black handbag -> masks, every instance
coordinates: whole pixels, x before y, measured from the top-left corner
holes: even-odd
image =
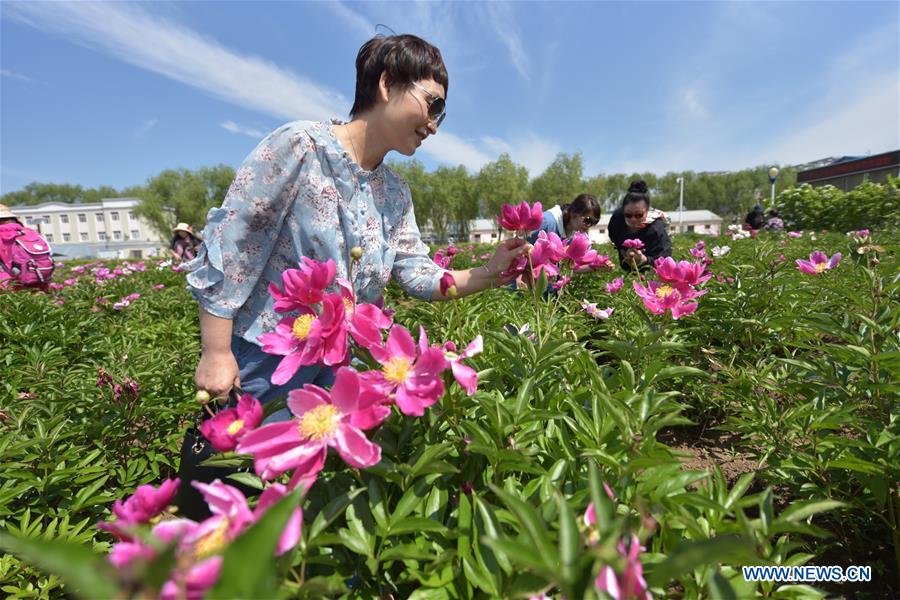
[[[200,464],[217,453],[200,431],[200,424],[211,416],[205,409],[194,417],[194,425],[186,431],[180,452],[180,461],[178,471],[180,483],[175,502],[179,516],[199,522],[211,516],[209,508],[200,491],[190,484],[193,482],[210,483],[217,479],[240,490],[248,498],[259,494],[260,490],[227,478],[232,474],[249,471],[244,468],[221,466],[205,466]],[[233,388],[229,394],[228,401],[222,408],[232,408],[237,406],[237,401],[244,392]],[[221,409],[218,402],[210,402],[209,406],[214,413]]]

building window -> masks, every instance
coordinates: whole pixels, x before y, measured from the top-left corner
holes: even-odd
[[[113,239],[116,240],[120,240],[122,235],[121,231],[113,231]]]
[[[139,239],[140,235],[139,230],[135,229],[132,229],[130,233],[131,237],[131,239],[135,240]]]
[[[50,215],[43,215],[43,221],[44,223],[49,225],[51,221],[50,219]]]
[[[88,233],[86,232],[80,232],[80,240],[83,241],[88,241]]]
[[[142,258],[142,251],[138,249],[139,250],[131,250],[130,253],[130,258],[134,258],[138,259]]]
[[[110,217],[112,221],[118,221],[119,219],[119,214],[117,211],[113,211],[110,213]]]
[[[128,211],[128,218],[131,220],[135,220],[136,218],[134,211],[130,211],[132,210]]]
[[[106,232],[98,232],[98,239],[101,241],[106,241],[107,237]]]
[[[69,219],[68,215],[64,214],[63,214],[59,216],[60,222],[62,224],[67,224],[69,223]]]
[[[86,223],[87,221],[86,214],[84,213],[79,213],[78,215],[78,219],[79,223]]]
[[[48,242],[52,243],[54,241],[53,239],[53,235],[48,233],[44,235],[47,241]]]
[[[28,216],[25,218],[26,225],[32,225],[34,221],[32,217]]]
[[[69,242],[71,238],[71,235],[68,233],[62,233],[63,239],[64,242]]]
[[[695,226],[693,225],[688,225],[687,228],[688,232],[694,232],[695,230]]]
[[[104,221],[104,218],[103,213],[95,213],[96,218],[96,222],[101,223],[105,222]]]

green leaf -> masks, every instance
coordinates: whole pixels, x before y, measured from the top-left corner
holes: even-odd
[[[659,586],[663,587],[669,582],[690,573],[696,568],[704,565],[717,564],[724,562],[738,562],[734,559],[740,555],[753,555],[755,548],[752,542],[736,536],[723,536],[684,544],[677,548],[663,561],[657,564],[647,566],[647,578],[653,587]]]
[[[389,535],[399,535],[405,533],[420,531],[446,531],[446,527],[437,521],[429,518],[421,517],[408,517],[392,523],[389,529]]]
[[[367,488],[361,488],[341,494],[328,503],[317,515],[309,529],[307,536],[310,544],[315,546],[315,542],[320,533],[334,521],[339,515],[343,514],[347,507],[359,494],[363,492]]]
[[[846,506],[846,503],[833,500],[811,500],[809,501],[798,501],[793,503],[779,515],[777,522],[794,522],[804,520],[813,515]]]
[[[533,544],[530,552],[536,552],[545,569],[550,572],[555,572],[558,567],[558,561],[553,548],[546,532],[548,528],[535,509],[530,505],[518,498],[496,486],[492,485],[490,487],[515,514],[518,519],[520,527],[524,529]]]
[[[737,595],[729,582],[722,574],[719,569],[715,569],[712,574],[709,580],[708,585],[711,600],[737,600]]]
[[[115,573],[105,558],[93,552],[86,546],[76,543],[58,540],[52,541],[19,538],[0,532],[0,545],[4,550],[22,557],[24,561],[34,565],[46,573],[58,575],[72,586],[70,592],[79,597],[89,599],[119,597],[120,591],[115,583]]]
[[[299,507],[303,490],[295,489],[289,493],[268,509],[262,517],[229,545],[224,554],[220,578],[207,597],[213,599],[272,597],[278,591],[279,582],[277,578],[275,553],[279,539],[291,515]]]

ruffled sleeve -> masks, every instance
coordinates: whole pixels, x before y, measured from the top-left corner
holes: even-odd
[[[416,223],[410,190],[406,182],[400,180],[400,217],[390,230],[388,243],[395,253],[391,274],[401,288],[410,295],[420,299],[430,301],[444,272],[429,256],[429,248],[421,239],[419,230]]]
[[[235,314],[247,301],[258,282],[271,254],[286,215],[292,206],[307,154],[312,147],[312,142],[303,130],[290,124],[278,129],[263,140],[239,168],[220,208],[210,209],[202,236],[204,240],[196,258],[182,267],[189,272],[187,279],[191,292],[205,312],[232,320]]]

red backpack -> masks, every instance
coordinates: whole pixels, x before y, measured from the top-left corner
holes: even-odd
[[[50,245],[38,232],[30,228],[17,224],[4,224],[0,236],[3,247],[0,257],[0,267],[6,273],[0,274],[0,279],[14,279],[19,286],[46,288],[55,268]]]

